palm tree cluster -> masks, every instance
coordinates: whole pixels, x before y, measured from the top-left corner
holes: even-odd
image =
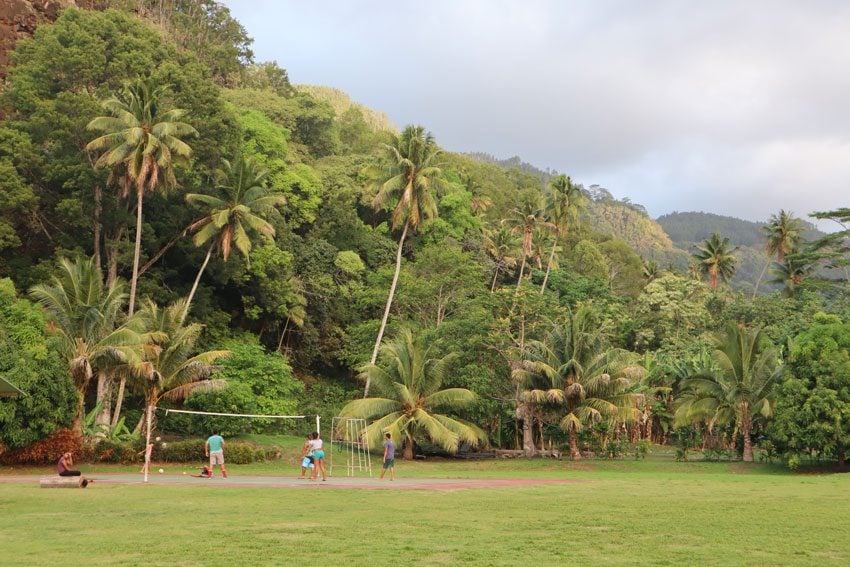
[[[110,169],[109,182],[117,186],[119,198],[126,199],[135,193],[136,221],[135,245],[129,295],[121,279],[113,278],[105,284],[97,259],[61,260],[52,282],[34,287],[31,295],[45,307],[60,341],[79,395],[73,429],[82,434],[83,401],[92,378],[98,376],[97,403],[102,409],[97,421],[114,426],[119,421],[126,382],[144,394],[148,423],[159,399],[181,399],[193,390],[221,387],[221,382],[210,379],[213,361],[227,355],[224,351],[196,352],[201,325],[185,323],[198,283],[214,252],[218,252],[226,262],[233,247],[247,258],[254,238],[272,238],[276,231],[263,217],[285,204],[284,196],[267,186],[267,173],[245,155],[222,161],[209,192],[188,194],[185,200],[201,209],[201,217],[190,225],[196,246],[207,246],[207,253],[187,298],[162,308],[148,299],[140,312],[136,310],[145,192],[171,189],[177,185],[175,168],[191,159],[192,151],[186,139],[199,133],[185,121],[186,110],[167,107],[168,86],[155,86],[145,78],[126,84],[119,94],[102,102],[106,115],[91,119],[87,129],[101,133],[86,146],[89,151],[98,153],[93,167]],[[112,385],[118,382],[115,406],[111,408]]]
[[[629,390],[640,378],[642,370],[625,351],[610,348],[608,326],[602,322],[592,307],[585,304],[574,311],[568,311],[565,321],[554,324],[543,340],[529,342],[520,365],[514,372],[514,377],[521,385],[521,398],[522,412],[527,421],[546,407],[554,407],[560,416],[559,425],[569,435],[570,459],[581,459],[578,443],[578,433],[586,427],[604,421],[615,427],[620,424],[632,422],[637,418],[638,396]],[[525,432],[531,431],[530,424],[525,423]]]

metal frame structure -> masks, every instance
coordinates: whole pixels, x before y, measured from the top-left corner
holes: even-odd
[[[346,456],[345,466],[346,476],[352,477],[360,471],[368,472],[369,477],[372,477],[372,470],[370,449],[366,430],[367,424],[365,418],[333,417],[331,431],[330,475],[334,477],[334,448],[345,452]]]

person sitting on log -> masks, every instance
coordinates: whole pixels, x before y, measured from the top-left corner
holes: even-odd
[[[60,458],[57,465],[58,472],[59,476],[67,477],[68,476],[81,476],[81,472],[78,470],[71,470],[69,467],[73,466],[72,453],[69,451],[63,454]]]

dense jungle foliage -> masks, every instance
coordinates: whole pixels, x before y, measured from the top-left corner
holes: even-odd
[[[0,401],[0,453],[12,454],[67,427],[88,439],[130,440],[144,428],[144,411],[174,407],[234,413],[350,415],[375,419],[371,432],[394,431],[411,457],[415,444],[451,452],[486,446],[521,449],[527,454],[562,446],[574,459],[588,453],[615,457],[650,442],[737,452],[750,461],[758,444],[766,455],[786,455],[793,465],[811,457],[843,461],[849,431],[850,307],[847,291],[845,233],[815,234],[783,210],[736,241],[718,222],[684,251],[636,204],[615,199],[605,188],[577,186],[567,175],[536,170],[517,159],[505,165],[488,156],[446,153],[421,125],[395,129],[383,115],[354,103],[336,89],[294,86],[278,63],[254,61],[250,37],[223,5],[207,0],[102,2],[101,11],[69,9],[16,45],[0,99],[0,338],[4,345],[0,371],[28,394]],[[280,430],[280,423],[168,416],[155,427],[176,435]],[[749,272],[747,285],[729,287],[743,261]],[[846,221],[850,212],[843,208],[822,215]]]

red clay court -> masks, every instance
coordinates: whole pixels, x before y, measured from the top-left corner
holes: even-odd
[[[162,474],[154,473],[149,478],[149,485],[213,486],[218,487],[261,487],[323,489],[377,489],[460,490],[465,489],[511,487],[562,484],[581,482],[573,479],[483,479],[419,478],[401,478],[394,481],[365,477],[328,477],[327,481],[312,481],[295,477],[251,475],[231,475],[226,479],[218,475],[211,478],[199,478],[188,475]],[[142,474],[120,473],[86,473],[84,477],[95,482],[90,488],[95,488],[99,485],[144,485]],[[0,475],[0,483],[9,484],[37,484],[43,475]]]

